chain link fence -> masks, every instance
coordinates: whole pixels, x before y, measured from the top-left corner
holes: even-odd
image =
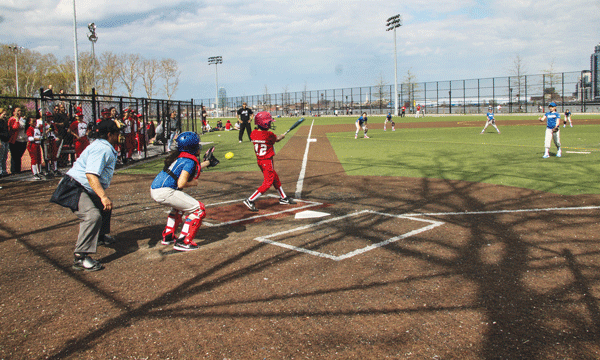
[[[561,112],[567,109],[574,113],[600,112],[600,102],[591,100],[591,82],[585,71],[477,79],[411,83],[403,83],[398,85],[398,108],[405,106],[408,113],[413,113],[417,106],[425,107],[426,114],[469,114],[486,113],[489,106],[499,109],[501,113],[535,113],[545,109],[547,104],[553,101],[557,103]],[[268,111],[277,116],[300,116],[345,115],[358,114],[365,111],[371,114],[382,114],[394,111],[394,86],[388,84],[365,87],[320,90],[218,98],[218,109],[214,109],[215,99],[201,99],[196,101],[212,105],[211,112],[212,116],[234,117],[244,101],[255,111]]]
[[[135,147],[132,159],[139,160],[168,152],[168,141],[175,134],[184,131],[197,131],[201,130],[196,119],[201,117],[201,105],[195,105],[193,101],[179,101],[99,95],[94,92],[90,94],[63,94],[57,95],[40,89],[40,98],[12,97],[0,97],[0,106],[8,111],[11,117],[14,108],[19,107],[23,110],[23,117],[27,120],[34,118],[39,118],[43,119],[45,129],[52,124],[58,139],[58,162],[60,167],[69,167],[75,160],[75,151],[73,137],[67,130],[75,120],[76,113],[82,112],[85,124],[100,119],[102,110],[113,109],[113,118],[122,123],[125,110],[133,110],[139,115],[135,133]],[[44,132],[42,143],[44,162],[48,167],[48,161],[51,155],[47,153],[49,138],[49,132]],[[119,154],[119,162],[124,163],[127,157],[125,144],[122,140],[117,147]],[[26,172],[31,170],[30,159],[26,151],[22,158],[21,171]],[[176,115],[174,119],[170,116],[174,111]],[[8,164],[11,161],[9,153]],[[52,114],[52,120],[48,115]],[[121,131],[125,132],[124,126]]]

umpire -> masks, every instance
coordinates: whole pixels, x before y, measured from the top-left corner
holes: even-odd
[[[51,201],[70,208],[80,220],[79,234],[74,253],[75,257],[73,267],[76,270],[94,271],[103,269],[102,264],[91,258],[90,254],[96,252],[97,244],[106,245],[115,241],[109,236],[111,215],[113,203],[106,193],[112,179],[117,159],[117,153],[113,147],[119,142],[120,129],[113,120],[103,120],[96,126],[97,138],[83,152],[59,184]]]
[[[247,107],[247,103],[245,101],[242,106],[238,111],[237,116],[238,121],[241,121],[240,125],[239,136],[239,141],[241,144],[242,140],[244,131],[246,131],[250,142],[251,140],[250,135],[252,130],[251,127],[251,122],[254,118],[253,111]]]

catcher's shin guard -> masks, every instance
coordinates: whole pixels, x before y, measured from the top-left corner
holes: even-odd
[[[203,203],[199,202],[200,208],[191,213],[187,218],[183,227],[180,238],[184,238],[184,243],[188,244],[190,243],[195,244],[193,240],[202,224],[202,219],[206,216],[205,208]]]
[[[180,211],[172,209],[168,216],[167,224],[162,234],[163,236],[163,242],[172,242],[174,237],[174,233],[182,222],[183,221],[182,217],[183,213]]]

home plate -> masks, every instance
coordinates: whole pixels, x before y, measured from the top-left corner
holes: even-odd
[[[331,215],[329,213],[319,212],[318,211],[306,210],[307,211],[302,211],[295,214],[295,219],[301,219],[318,218],[327,216]]]

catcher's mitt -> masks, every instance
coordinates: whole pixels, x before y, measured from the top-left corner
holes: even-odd
[[[558,132],[560,128],[559,127],[555,127],[554,129],[553,127],[553,133],[554,133]]]
[[[220,162],[214,155],[214,151],[215,147],[213,146],[209,148],[204,155],[204,161],[208,161],[211,163],[206,167],[213,167],[219,164]]]

